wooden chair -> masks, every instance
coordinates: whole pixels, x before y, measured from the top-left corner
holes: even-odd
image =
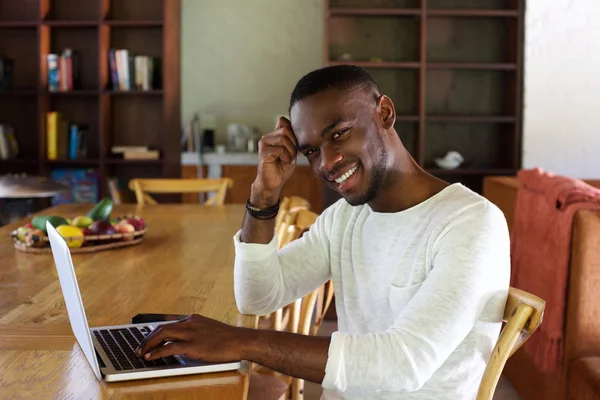
[[[317,219],[318,214],[304,208],[291,208],[285,212],[277,232],[278,236],[278,247],[279,249],[303,235]],[[281,330],[288,322],[293,304],[276,311],[260,320],[259,324],[263,326],[270,321],[270,328],[274,330]]]
[[[283,375],[259,366],[254,370],[250,379],[249,400],[259,399],[266,400],[286,399],[299,400],[303,399],[304,380]],[[313,317],[319,294],[325,290],[323,286],[272,314],[270,326],[263,326],[264,329],[284,330],[305,335],[310,335],[317,331],[314,328]],[[316,220],[318,214],[305,209],[298,209],[286,215],[285,222],[287,226],[283,242],[280,243],[280,248],[302,236]]]
[[[129,188],[134,191],[138,205],[143,207],[145,204],[154,205],[158,204],[156,200],[149,195],[149,193],[161,194],[170,193],[207,193],[216,192],[202,204],[204,205],[223,205],[225,200],[227,189],[233,187],[233,180],[229,178],[203,179],[175,179],[153,178],[151,179],[132,179],[129,183]]]
[[[289,212],[295,210],[303,209],[310,210],[310,203],[305,199],[301,197],[297,196],[285,196],[281,201],[280,206],[275,222],[276,235],[277,235],[281,242],[281,238],[286,228],[281,226]]]
[[[494,395],[495,390],[503,369],[506,362],[529,338],[541,324],[545,307],[545,301],[536,296],[521,290],[510,287],[508,297],[504,312],[503,321],[506,323],[496,344],[493,350],[491,358],[487,365],[482,378],[476,399],[479,400],[492,400]]]

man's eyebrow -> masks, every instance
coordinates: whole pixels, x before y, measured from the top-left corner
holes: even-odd
[[[345,121],[341,118],[338,118],[331,124],[321,131],[321,137],[323,137],[333,130],[342,122]],[[298,144],[298,152],[302,152],[310,147],[312,147],[308,144],[304,143],[302,144]]]
[[[343,120],[344,119],[340,118],[336,120],[331,124],[325,128],[323,130],[321,133],[321,137],[323,137],[334,129],[339,123],[343,122]]]
[[[323,129],[320,136],[323,137],[335,129],[336,126],[342,122],[343,122],[343,118],[340,118],[336,120],[331,124]],[[299,144],[297,148],[299,150],[298,151],[302,152],[307,149],[311,147],[309,144]]]

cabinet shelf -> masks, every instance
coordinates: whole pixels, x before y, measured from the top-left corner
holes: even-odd
[[[420,68],[420,62],[380,62],[358,61],[353,61],[329,61],[328,65],[343,65],[350,64],[358,66],[364,68],[377,68],[400,69],[416,69]]]
[[[427,16],[432,17],[505,17],[516,18],[520,16],[519,10],[492,10],[470,9],[429,9],[427,12]]]
[[[432,122],[442,122],[465,123],[516,123],[516,116],[508,116],[474,115],[427,115],[426,117],[427,121]]]
[[[8,97],[15,96],[36,96],[39,92],[35,89],[8,89],[10,90],[0,91],[0,97],[4,96]]]
[[[8,164],[16,165],[20,165],[25,164],[23,165],[31,164],[35,164],[39,161],[38,160],[37,158],[15,158],[11,159],[4,159],[0,160],[0,165],[10,165]]]
[[[37,21],[0,21],[0,29],[3,28],[13,28],[11,29],[18,28],[16,29],[25,28],[36,28],[38,24]]]
[[[45,20],[40,22],[42,26],[66,28],[94,28],[99,25],[99,21],[89,21],[67,20]]]
[[[423,15],[422,10],[417,8],[346,8],[336,7],[329,10],[329,16],[363,16],[361,17],[376,16],[386,17],[395,16],[419,16]],[[506,17],[515,18],[520,16],[519,10],[477,9],[428,9],[425,15],[433,17]]]
[[[45,90],[41,92],[42,95],[53,96],[75,97],[82,96],[95,96],[99,94],[99,90],[87,89],[82,90],[59,91],[49,91]]]
[[[100,161],[99,159],[62,159],[52,160],[44,159],[44,163],[51,165],[55,165],[76,166],[95,166],[99,165]]]
[[[154,90],[130,90],[126,91],[106,90],[102,91],[102,94],[106,95],[119,96],[160,96],[164,94],[163,90],[156,89]]]
[[[106,160],[107,164],[120,165],[143,165],[147,164],[152,165],[158,165],[163,163],[163,159],[137,159],[133,160],[129,159],[110,158]]]
[[[384,17],[393,16],[417,16],[421,15],[421,9],[413,9],[391,8],[331,8],[329,12],[329,16],[380,16]]]
[[[518,66],[516,63],[485,63],[463,62],[431,62],[427,64],[427,69],[450,69],[485,70],[516,70]]]
[[[117,27],[127,28],[148,27],[154,27],[158,28],[163,27],[164,24],[162,20],[105,20],[101,23],[108,26]]]

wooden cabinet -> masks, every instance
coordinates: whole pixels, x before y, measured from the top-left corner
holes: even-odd
[[[55,169],[72,168],[89,172],[90,179],[98,180],[100,196],[108,195],[108,178],[118,177],[124,189],[129,178],[150,177],[178,178],[180,171],[180,30],[180,0],[84,0],[76,1],[54,0],[30,0],[24,1],[0,0],[0,54],[14,61],[11,84],[0,90],[0,124],[13,128],[20,151],[15,159],[0,160],[0,173],[23,173],[50,176]],[[143,89],[135,87],[136,80],[122,74],[121,81],[133,82],[133,89],[116,90],[112,80],[122,73],[110,69],[111,48],[127,50],[130,56],[147,56],[144,61],[156,62],[152,84]],[[66,123],[83,132],[85,153],[73,158],[68,157],[68,133],[60,128],[60,157],[51,160],[47,156],[47,112],[59,112]],[[69,90],[49,91],[48,54],[62,55],[66,49],[72,49],[74,57],[65,59],[76,73],[68,82]],[[157,149],[161,155],[159,159],[124,159],[111,154],[112,146],[142,146]]]
[[[323,195],[324,191],[322,183],[313,174],[309,166],[297,166],[289,181],[284,185],[282,196],[300,196],[306,199],[310,202],[312,210],[320,213],[323,209]],[[224,165],[222,168],[222,176],[233,179],[234,183],[233,188],[228,191],[226,198],[226,203],[245,203],[249,197],[251,186],[256,177],[258,167],[249,165]],[[182,177],[187,178],[195,178],[197,169],[196,165],[182,165]],[[198,195],[185,195],[182,201],[187,203],[194,202],[198,202]],[[206,176],[206,169],[203,175]]]
[[[451,182],[460,182],[481,193],[483,177],[489,175],[513,175],[521,166],[522,87],[524,50],[523,37],[525,14],[525,0],[325,0],[325,13],[324,57],[326,65],[354,64],[366,68],[394,103],[397,114],[395,127],[405,146],[419,164],[431,173]],[[448,151],[458,151],[465,159],[458,169],[440,169],[434,159],[446,156]]]

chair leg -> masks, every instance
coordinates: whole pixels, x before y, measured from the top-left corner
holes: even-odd
[[[303,400],[304,398],[303,393],[304,395],[304,380],[296,378],[295,377],[292,381],[291,390],[291,400]]]

